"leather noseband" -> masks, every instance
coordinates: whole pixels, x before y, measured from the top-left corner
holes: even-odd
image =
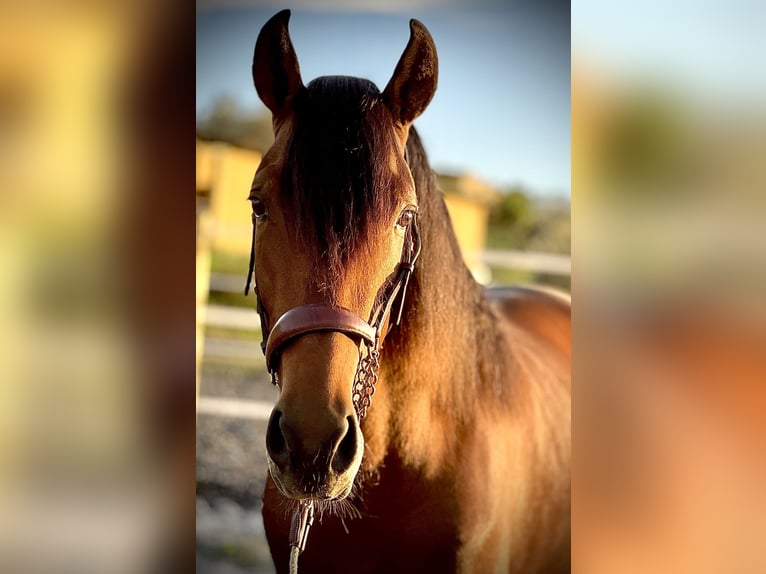
[[[336,309],[324,304],[307,304],[290,309],[279,318],[268,335],[265,351],[266,362],[269,372],[277,371],[279,360],[279,351],[295,338],[314,332],[330,331],[342,333],[356,341],[360,339],[371,346],[375,343],[376,329],[352,311],[344,308]]]

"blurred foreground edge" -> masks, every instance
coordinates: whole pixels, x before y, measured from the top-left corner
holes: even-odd
[[[5,4],[0,11],[0,191],[0,346],[0,572],[192,572],[194,567],[194,378],[193,255],[188,248],[193,231],[194,150],[191,146],[194,111],[194,11],[184,2],[150,3],[120,2],[101,3]]]
[[[598,58],[573,64],[572,123],[573,151],[573,276],[574,395],[573,420],[573,566],[578,573],[766,572],[766,488],[766,299],[766,241],[763,232],[765,175],[762,160],[766,146],[766,120],[761,109],[737,104],[712,106],[700,102],[701,93],[685,91],[680,83],[648,81],[628,64],[619,73],[599,67]],[[731,102],[741,100],[732,87]]]

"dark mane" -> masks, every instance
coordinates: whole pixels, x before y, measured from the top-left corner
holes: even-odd
[[[428,194],[435,194],[441,197],[441,193],[435,175],[431,167],[422,141],[415,127],[411,126],[409,130],[409,134],[407,144],[407,161],[414,180],[417,193],[419,200],[423,201]]]
[[[310,253],[319,268],[328,271],[331,278],[339,273],[349,253],[353,252],[363,237],[374,232],[375,222],[387,222],[393,217],[398,204],[397,187],[391,177],[390,158],[395,145],[391,114],[383,102],[378,88],[369,80],[342,76],[316,78],[295,97],[294,104],[296,122],[282,176],[283,199],[289,212],[296,214],[295,233],[306,253]]]
[[[397,354],[410,357],[409,368],[421,361],[417,358],[434,352],[423,342],[440,340],[445,332],[466,345],[463,352],[439,359],[445,367],[445,379],[440,381],[433,373],[418,373],[418,378],[427,378],[434,384],[432,399],[441,412],[449,412],[456,421],[467,422],[482,402],[508,403],[509,386],[500,384],[502,377],[499,373],[515,371],[514,358],[507,352],[498,317],[492,310],[482,285],[475,281],[464,261],[442,193],[420,137],[415,128],[411,126],[407,146],[408,163],[414,179],[419,203],[419,226],[423,243],[423,249],[412,279],[411,292],[406,308],[409,312],[402,326],[388,338],[383,365],[396,362],[387,358]],[[441,298],[439,307],[429,304],[439,293],[449,293],[448,297]],[[476,357],[476,362],[463,361],[465,355]],[[405,377],[404,373],[391,373],[389,377]]]

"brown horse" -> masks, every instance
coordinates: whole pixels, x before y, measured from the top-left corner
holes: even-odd
[[[281,392],[267,430],[270,476],[264,495],[263,516],[276,570],[286,572],[290,559],[290,513],[310,499],[319,513],[300,559],[300,572],[561,572],[569,570],[570,458],[570,311],[568,300],[534,289],[511,289],[492,301],[464,265],[445,205],[412,122],[423,112],[437,88],[437,56],[431,36],[422,24],[412,19],[410,40],[384,92],[365,79],[323,76],[304,86],[288,31],[289,10],[275,15],[261,30],[254,52],[253,76],[257,93],[272,113],[275,138],[255,176],[250,197],[255,225],[252,261],[268,366]]]

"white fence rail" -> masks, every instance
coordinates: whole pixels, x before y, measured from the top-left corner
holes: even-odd
[[[491,268],[517,269],[554,275],[569,276],[571,272],[571,257],[564,255],[508,250],[485,250],[474,257]],[[233,274],[211,273],[210,280],[210,290],[235,293],[244,292],[246,270],[241,274]]]
[[[247,400],[204,396],[199,398],[199,414],[218,416],[229,418],[239,418],[261,420],[268,420],[274,406],[274,402]]]
[[[571,260],[568,256],[507,250],[485,250],[473,258],[492,268],[510,268],[554,275],[569,276],[571,272]],[[242,339],[231,337],[221,333],[222,337],[205,336],[203,355],[206,360],[234,361],[263,369],[263,360],[257,340],[249,337]],[[197,412],[204,415],[259,420],[267,420],[274,405],[270,402],[206,396],[200,396]],[[253,298],[251,307],[247,308],[210,304],[205,305],[200,319],[204,326],[243,331],[260,331],[260,325]],[[240,274],[211,273],[209,283],[210,291],[244,293],[246,269]]]
[[[486,250],[478,254],[477,258],[490,267],[512,269],[518,269],[549,274],[567,276],[571,274],[571,258],[564,255],[507,250]]]

